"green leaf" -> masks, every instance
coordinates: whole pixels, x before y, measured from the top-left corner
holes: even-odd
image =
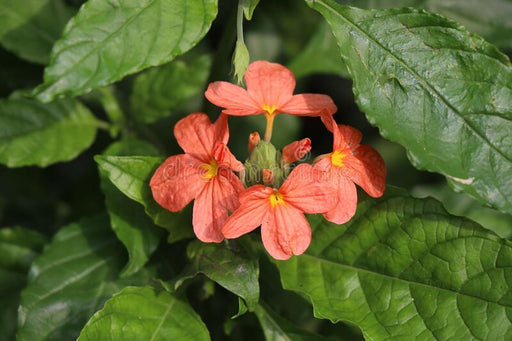
[[[151,287],[126,287],[107,301],[103,309],[99,311],[91,318],[82,331],[77,341],[94,340],[150,340],[154,341],[161,340],[210,340],[209,332],[197,313],[187,304],[164,291],[158,293]]]
[[[27,271],[33,259],[41,250],[46,241],[45,237],[37,232],[19,227],[13,228],[4,228],[0,229],[0,267],[16,270],[22,272]]]
[[[99,164],[100,170],[105,171],[109,179],[120,191],[131,199],[144,206],[146,213],[153,219],[154,223],[169,230],[171,234],[169,241],[173,242],[194,236],[190,218],[191,214],[188,210],[184,210],[178,213],[173,213],[162,208],[159,204],[154,201],[149,184],[150,179],[158,166],[164,161],[163,158],[146,156],[96,156],[95,161]]]
[[[188,60],[176,60],[163,66],[151,69],[137,77],[134,82],[133,91],[130,100],[134,117],[137,121],[145,123],[153,123],[160,119],[171,115],[172,111],[194,96],[198,94],[204,89],[209,73],[211,65],[211,56],[207,55],[201,55]]]
[[[262,327],[266,341],[310,341],[327,340],[327,338],[301,329],[295,326],[290,322],[279,316],[267,306],[262,304],[258,304],[255,310],[255,313]]]
[[[503,48],[512,49],[512,2],[509,0],[486,0],[484,4],[481,0],[453,0],[449,1],[431,0],[381,0],[377,1],[367,0],[342,0],[341,3],[352,5],[363,8],[382,8],[415,7],[422,8],[437,13],[441,14],[451,19],[459,22],[466,27],[472,32],[478,33],[491,42]]]
[[[259,299],[259,285],[258,281],[259,273],[259,268],[258,263],[255,257],[250,257],[240,249],[233,249],[221,244],[205,243],[199,241],[195,241],[190,243],[187,249],[188,256],[192,263],[187,272],[193,274],[202,273],[223,287],[244,299],[247,306],[251,312],[256,306]],[[181,281],[178,281],[177,285],[181,285]]]
[[[0,0],[0,44],[8,50],[29,61],[42,64],[48,64],[50,52],[55,41],[59,38],[66,23],[71,17],[74,11],[59,0]]]
[[[297,78],[299,78],[316,73],[335,74],[347,78],[349,77],[347,69],[340,56],[338,47],[335,39],[328,25],[322,21],[305,47],[298,55],[293,58],[288,66],[294,73]]]
[[[118,285],[112,282],[117,278],[117,274],[125,259],[123,249],[109,228],[108,218],[104,215],[93,218],[85,219],[63,228],[56,234],[51,243],[46,246],[41,256],[36,259],[30,269],[27,287],[22,292],[18,323],[19,328],[17,336],[17,341],[58,340],[70,340],[76,338],[80,330],[89,317],[97,310],[110,295],[119,290]]]
[[[58,162],[71,160],[91,145],[95,138],[98,122],[88,109],[76,100],[66,99],[44,104],[32,99],[11,97],[10,99],[0,100],[0,162],[10,167],[18,167],[32,165],[43,167]]]
[[[437,15],[413,9],[375,10],[363,10],[340,5],[330,0],[312,1],[311,6],[322,14],[331,26],[340,47],[340,51],[354,81],[354,92],[359,106],[367,115],[370,122],[378,126],[383,136],[406,147],[410,158],[416,167],[444,174],[456,190],[462,190],[505,212],[512,213],[512,183],[509,179],[512,172],[512,72],[509,59],[493,46],[471,34],[454,22]]]
[[[106,171],[100,169],[101,188],[105,196],[106,205],[110,218],[111,225],[118,238],[125,246],[129,255],[129,261],[121,273],[121,277],[129,276],[139,271],[146,263],[151,255],[157,247],[160,240],[162,230],[155,226],[152,220],[146,215],[142,206],[128,198],[113,185],[108,178]],[[104,155],[158,155],[158,151],[151,145],[145,141],[133,139],[125,139],[111,145],[104,153]]]
[[[243,9],[244,15],[247,20],[251,20],[253,15],[253,13],[260,0],[240,0],[238,1],[243,1]]]
[[[512,292],[511,288],[512,244],[481,228],[478,224],[465,219],[448,215],[437,201],[398,197],[382,201],[374,205],[365,203],[360,208],[359,215],[347,225],[339,226],[327,222],[319,215],[310,217],[315,231],[312,245],[307,254],[277,263],[285,289],[294,290],[308,297],[313,304],[315,316],[336,321],[343,320],[352,322],[360,326],[366,338],[374,340],[422,340],[441,339],[466,340],[470,339],[505,340],[512,338]]]
[[[18,227],[14,228],[4,228],[0,229],[0,300],[2,303],[0,306],[0,341],[8,341],[13,340],[16,332],[16,327],[17,313],[20,297],[21,290],[26,285],[26,275],[32,261],[42,249],[45,242],[46,238],[38,233],[27,229]]]
[[[209,29],[217,13],[217,0],[128,0],[115,2],[100,0],[90,0],[81,7],[78,14],[69,22],[62,37],[54,46],[49,66],[45,69],[45,81],[41,88],[36,90],[40,99],[48,101],[58,96],[84,94],[95,88],[113,83],[127,75],[132,74],[148,67],[160,65],[170,61],[176,56],[184,53],[200,41]]]

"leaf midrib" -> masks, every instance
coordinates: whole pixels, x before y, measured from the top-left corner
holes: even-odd
[[[170,303],[167,309],[161,319],[157,327],[153,333],[151,338],[150,341],[154,341],[160,331],[172,308],[176,302],[176,299],[173,299]]]
[[[392,281],[401,282],[407,284],[408,286],[412,285],[416,285],[439,291],[447,292],[453,295],[466,297],[475,299],[484,302],[488,304],[493,304],[497,305],[501,307],[512,308],[512,306],[508,306],[491,300],[487,300],[483,298],[465,293],[446,288],[437,287],[435,286],[419,282],[407,280],[379,272],[373,271],[368,269],[360,268],[346,264],[340,263],[308,254],[304,254],[299,257],[310,258],[315,261],[325,263],[346,269],[356,272],[357,274],[362,273],[369,274],[375,276],[379,276]]]
[[[327,4],[322,0],[316,0],[314,2],[324,6],[328,10],[336,15],[353,28],[359,32],[373,44],[385,52],[395,60],[410,74],[417,79],[420,86],[426,91],[434,94],[457,116],[464,122],[467,127],[487,145],[506,160],[512,163],[512,159],[508,158],[502,151],[498,149],[483,135],[478,132],[475,127],[468,123],[462,114],[458,112],[454,106],[443,96],[425,79],[424,79],[401,59],[377,41],[369,36],[365,31],[356,24]],[[350,6],[342,6],[346,8]]]

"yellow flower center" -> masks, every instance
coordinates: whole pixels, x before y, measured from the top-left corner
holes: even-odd
[[[332,153],[331,154],[331,164],[338,167],[344,167],[343,159],[346,157],[346,154],[338,150],[336,150]]]
[[[265,113],[272,116],[277,108],[277,106],[275,105],[271,106],[266,104],[264,105],[263,105],[262,109],[267,112]]]
[[[284,205],[285,203],[282,194],[277,191],[274,191],[269,197],[270,204],[272,208],[276,207],[278,205]]]
[[[209,164],[202,164],[201,166],[205,171],[204,175],[203,173],[203,178],[208,179],[210,179],[216,176],[217,175],[218,167],[216,160],[212,159]]]

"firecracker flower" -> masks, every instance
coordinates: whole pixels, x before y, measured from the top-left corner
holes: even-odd
[[[331,182],[337,189],[337,198],[338,202],[335,207],[323,214],[326,219],[337,224],[344,224],[354,216],[357,206],[357,192],[355,184],[359,185],[366,193],[373,197],[381,197],[385,189],[386,166],[382,158],[375,149],[367,145],[359,145],[362,138],[361,132],[354,128],[346,125],[337,125],[332,115],[326,113],[321,119],[333,134],[334,139],[332,152],[317,158],[314,168],[322,174],[323,180]]]
[[[243,170],[243,164],[236,159],[226,146],[229,136],[227,118],[223,113],[213,125],[205,113],[192,113],[175,124],[174,133],[178,143],[186,153],[169,157],[155,172],[150,182],[154,199],[163,207],[171,211],[176,212],[181,210],[194,199],[193,216],[193,229],[199,240],[206,242],[219,242],[224,239],[221,228],[228,216],[228,211],[233,212],[239,205],[238,197],[244,190],[243,184],[233,171],[239,172]]]
[[[265,134],[265,141],[270,141],[274,117],[280,113],[284,113],[302,116],[318,116],[324,111],[334,114],[338,109],[329,96],[321,94],[303,94],[293,95],[296,84],[293,72],[280,64],[263,61],[255,61],[249,65],[244,77],[247,89],[238,86],[227,82],[218,81],[210,84],[205,94],[206,98],[212,103],[220,107],[224,108],[223,113],[230,115],[239,116],[264,114],[267,119],[267,128]]]
[[[250,232],[261,225],[261,233],[264,246],[270,255],[276,259],[285,260],[294,255],[299,255],[305,252],[311,241],[311,227],[303,213],[321,213],[331,210],[336,204],[336,189],[329,184],[321,181],[316,177],[313,167],[308,164],[300,164],[293,170],[279,189],[262,185],[251,186],[240,198],[241,205],[227,220],[222,228],[222,232],[226,238],[233,239]]]

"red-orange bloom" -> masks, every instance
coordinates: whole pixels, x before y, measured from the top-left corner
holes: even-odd
[[[324,179],[332,183],[337,189],[337,194],[338,202],[335,207],[324,214],[325,219],[338,224],[342,224],[348,221],[354,216],[357,206],[357,191],[354,183],[356,183],[372,197],[378,197],[382,195],[385,189],[386,166],[382,158],[375,149],[370,146],[359,144],[362,138],[361,132],[352,127],[344,125],[337,125],[331,115],[325,115],[321,117],[328,129],[333,132],[334,137],[333,152],[320,157],[315,164],[314,168],[322,173]]]
[[[238,196],[245,190],[239,178],[232,171],[241,171],[244,167],[233,155],[226,146],[229,136],[226,116],[222,114],[213,125],[206,114],[200,113],[193,113],[182,119],[175,125],[174,134],[179,144],[186,154],[171,156],[157,169],[150,182],[154,199],[163,207],[174,212],[179,211],[194,199],[193,216],[193,229],[199,240],[206,242],[219,242],[224,239],[221,232],[221,228],[228,216],[228,211],[234,211],[239,205]]]
[[[221,231],[226,238],[236,238],[253,230],[261,225],[262,241],[269,254],[276,259],[284,260],[289,258],[293,255],[301,255],[308,247],[311,240],[311,228],[303,213],[322,213],[330,210],[336,203],[336,190],[325,183],[319,182],[313,171],[313,166],[306,164],[301,164],[292,171],[279,190],[261,185],[255,185],[249,188],[240,198],[241,205],[227,220]]]
[[[215,105],[224,108],[223,113],[238,116],[264,114],[267,118],[267,132],[264,140],[269,141],[274,116],[279,113],[284,113],[303,116],[319,116],[323,110],[332,114],[336,112],[337,107],[329,96],[321,94],[306,94],[292,95],[296,85],[294,74],[288,69],[280,64],[263,61],[256,61],[250,64],[244,76],[248,90],[227,82],[218,81],[210,84],[205,94],[206,98]]]

